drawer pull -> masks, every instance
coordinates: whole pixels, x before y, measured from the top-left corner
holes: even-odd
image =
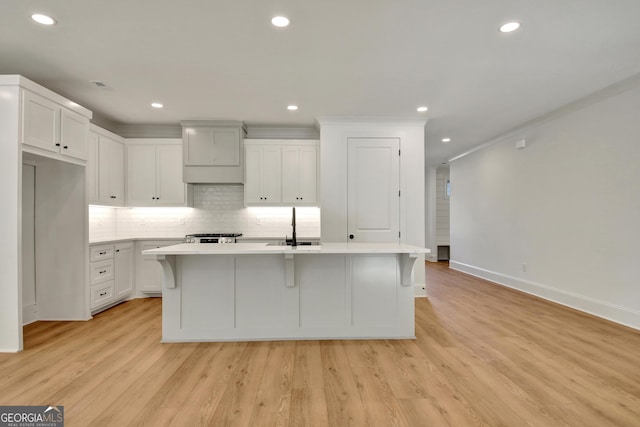
[[[103,252],[99,252],[99,255],[106,255],[107,252],[105,251],[101,251]]]
[[[106,291],[102,292],[98,295],[101,297],[105,296],[109,293]]]
[[[106,270],[101,270],[103,271],[99,271],[99,274],[103,274],[107,272]]]

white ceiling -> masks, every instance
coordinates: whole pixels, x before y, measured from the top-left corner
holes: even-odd
[[[187,119],[239,119],[250,125],[313,126],[317,116],[347,116],[427,118],[427,156],[430,162],[439,162],[618,81],[640,73],[640,0],[335,0],[313,1],[287,0],[58,0],[0,0],[0,74],[21,74],[81,104],[116,124],[174,124]],[[29,16],[36,12],[50,14],[58,24],[48,28],[33,23]],[[497,32],[498,25],[510,20],[522,21],[522,29],[509,35]],[[290,27],[278,30],[270,25],[270,17],[283,13],[291,19]],[[89,83],[92,79],[103,81],[109,87],[102,90]],[[166,108],[157,111],[148,105],[153,101],[163,102]],[[418,105],[430,106],[427,114],[415,112]],[[295,112],[285,110],[292,102],[301,108]],[[439,142],[444,136],[453,138],[449,145]]]

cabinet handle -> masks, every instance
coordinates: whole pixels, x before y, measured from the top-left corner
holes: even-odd
[[[56,143],[55,146],[59,147],[62,145],[60,143]]]
[[[116,199],[117,197],[113,195],[109,197],[112,199]]]
[[[66,146],[63,146],[63,149],[68,149],[68,146],[64,145]]]
[[[106,291],[102,292],[99,294],[100,297],[105,296],[109,293]]]
[[[349,239],[354,239],[354,235],[352,234],[350,234],[349,237]]]
[[[153,197],[152,196],[152,200],[155,200],[157,198]]]
[[[106,270],[102,270],[104,271],[99,271],[99,274],[103,274],[106,273]]]
[[[99,252],[99,255],[106,255],[107,252],[105,251],[101,251],[103,252]]]
[[[116,249],[116,253],[119,253],[121,251],[118,249]]]

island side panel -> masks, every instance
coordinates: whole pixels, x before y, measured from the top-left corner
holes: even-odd
[[[243,255],[184,255],[176,257],[176,289],[163,288],[163,342],[289,339],[392,338],[414,338],[414,312],[412,287],[401,286],[398,257],[394,254],[319,254],[301,253],[294,256],[294,287],[287,287],[285,257],[281,254]]]

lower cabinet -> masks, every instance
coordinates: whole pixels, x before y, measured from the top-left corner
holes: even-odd
[[[134,245],[132,241],[114,244],[90,245],[90,281],[89,285],[90,297],[90,311],[95,313],[127,298],[133,294],[133,270],[134,264],[133,251]]]
[[[157,262],[155,256],[141,255],[141,252],[148,249],[153,249],[171,245],[178,244],[176,240],[168,241],[141,241],[137,242],[138,247],[136,251],[136,283],[137,291],[143,294],[148,294],[161,293],[163,284],[163,271],[159,262]]]

